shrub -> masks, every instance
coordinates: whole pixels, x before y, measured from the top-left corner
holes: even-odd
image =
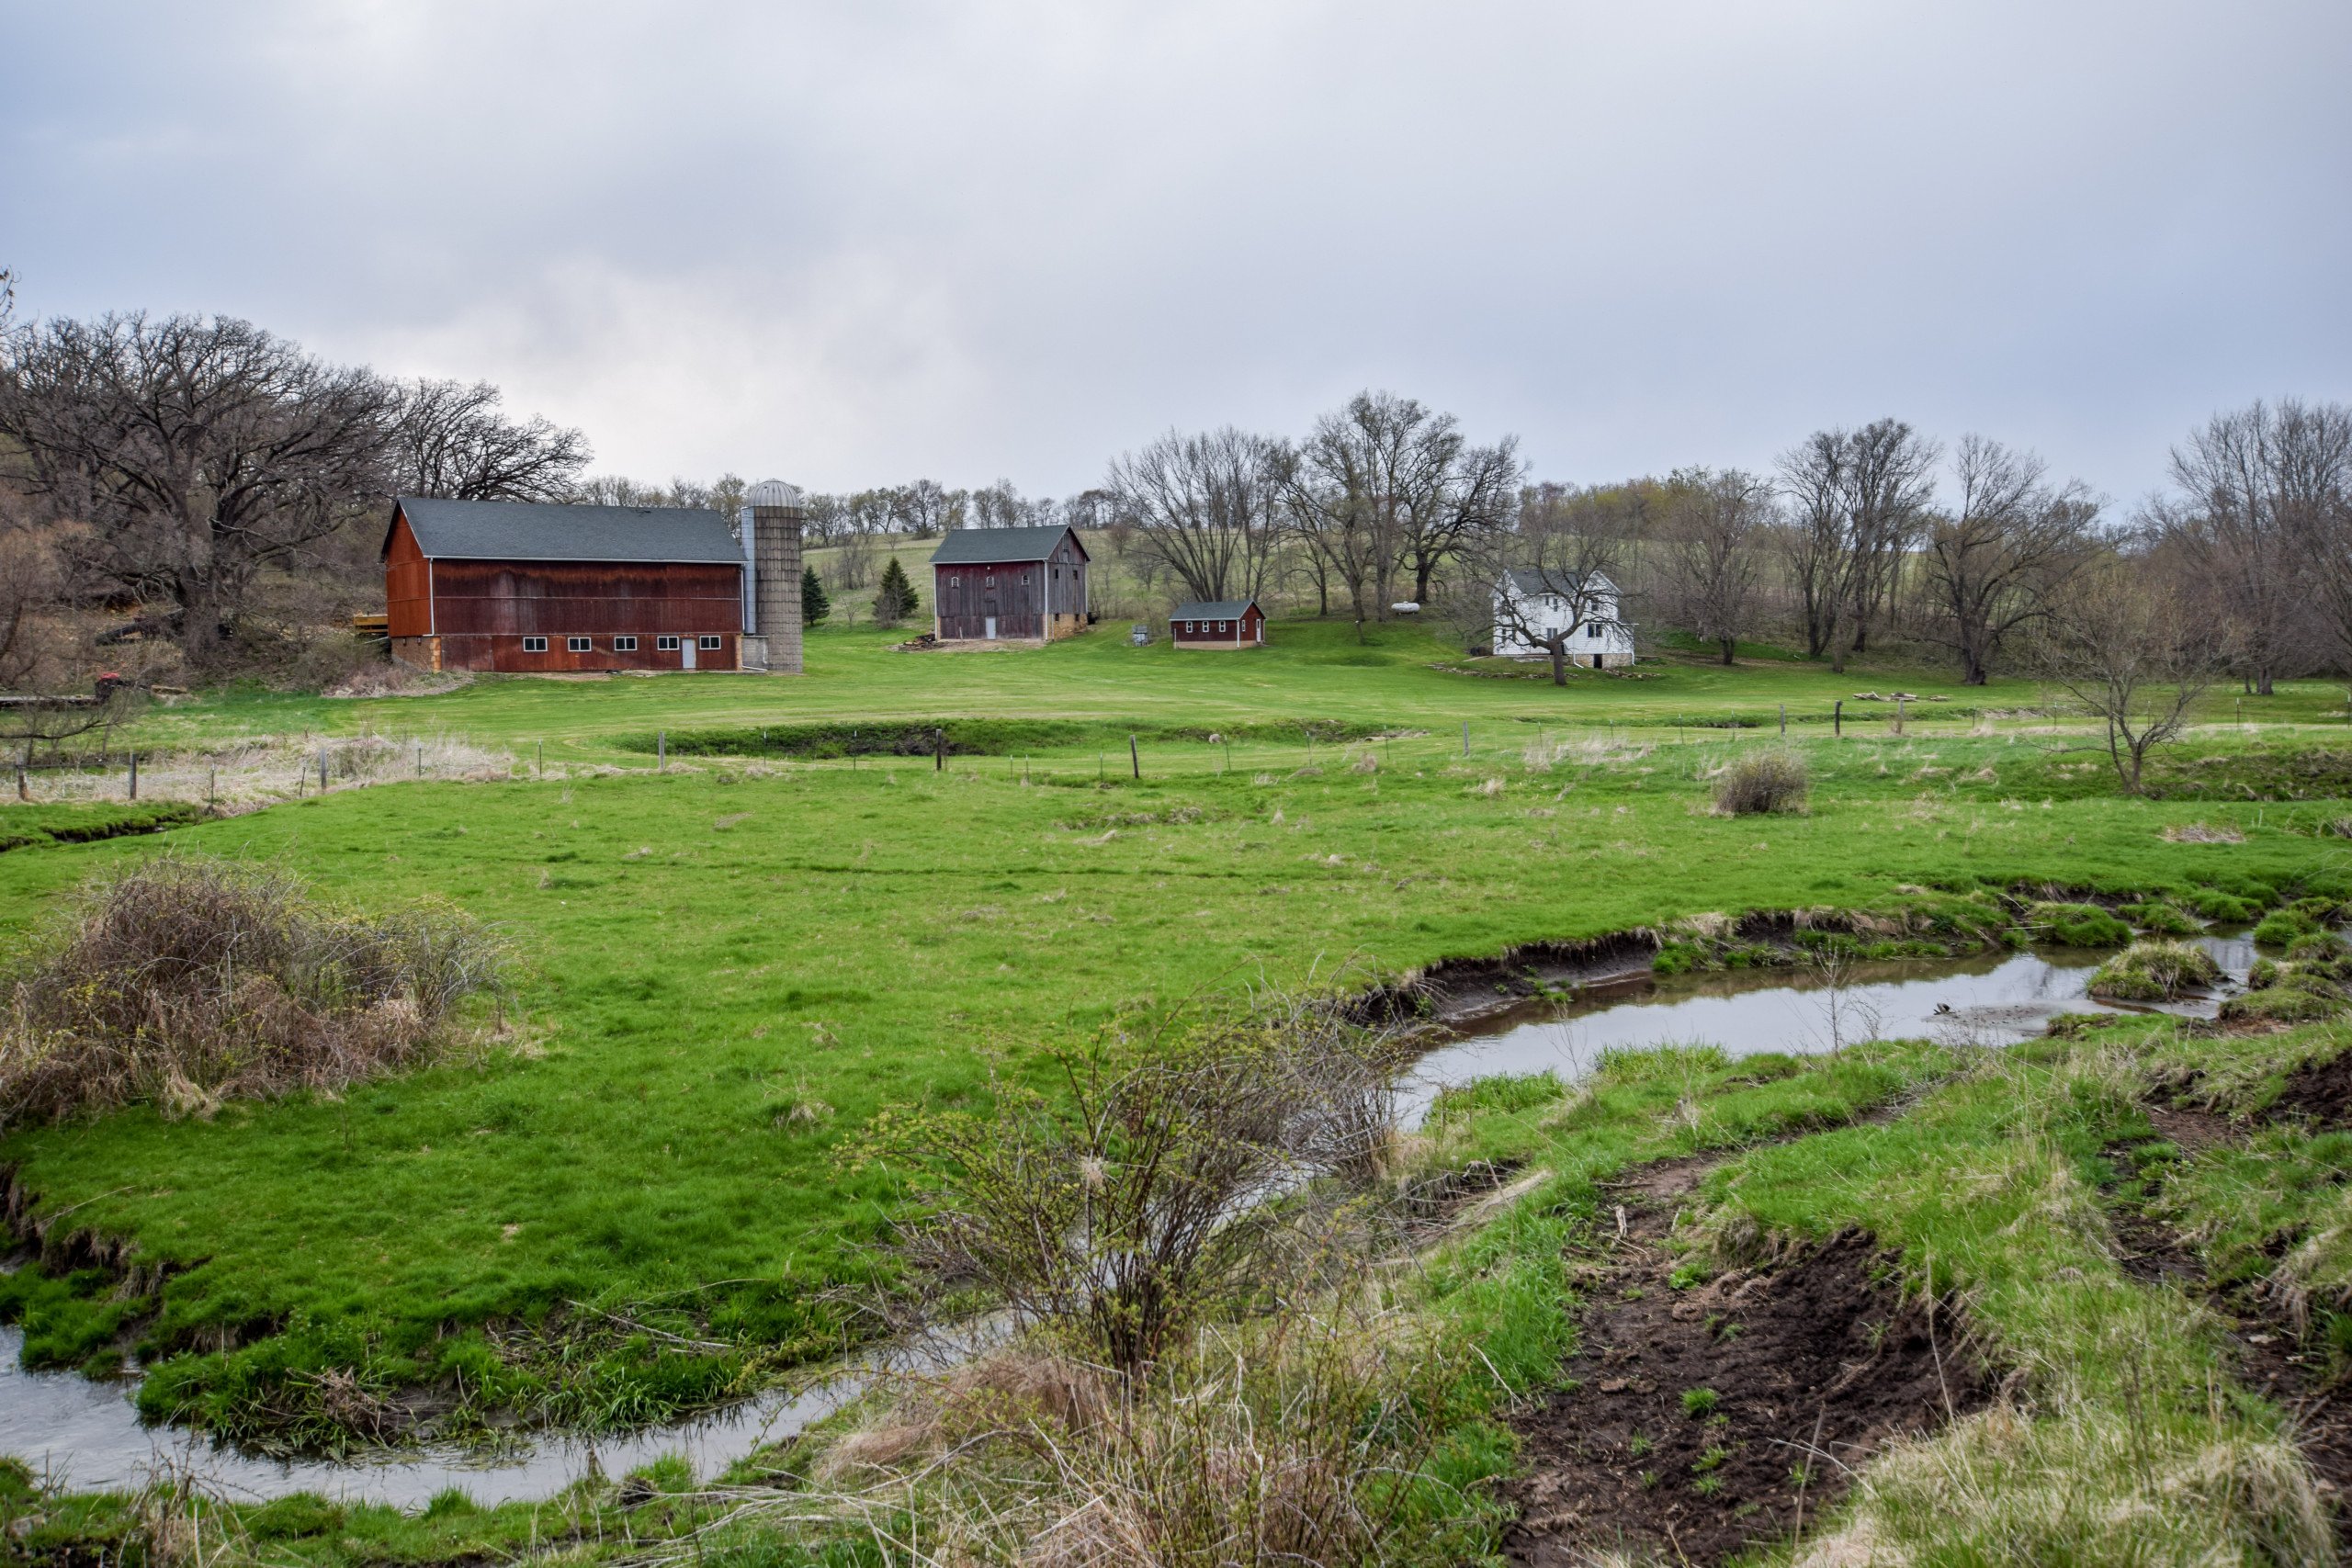
[[[1085,1357],[1125,1375],[1145,1371],[1193,1324],[1283,1285],[1320,1252],[1307,1183],[1320,1175],[1367,1181],[1393,1137],[1394,1108],[1381,1041],[1342,1023],[1329,1009],[1299,1003],[1283,1015],[1134,1042],[1125,1037],[1061,1060],[1063,1084],[1054,1097],[1004,1084],[988,1114],[885,1111],[866,1140],[865,1156],[913,1168],[920,1214],[899,1227],[899,1252],[934,1301],[977,1284],[1002,1302],[1019,1325],[1040,1327]],[[1293,1201],[1262,1201],[1285,1190]]]
[[[1776,748],[1745,753],[1724,769],[1715,781],[1713,802],[1717,815],[1735,816],[1803,811],[1810,782],[1804,759],[1792,750]]]
[[[2172,999],[2189,988],[2209,987],[2222,978],[2218,964],[2200,947],[2171,941],[2141,941],[2106,962],[2093,976],[2088,988],[2091,995],[2110,999],[2152,1001]]]
[[[2132,940],[2132,927],[2106,909],[2090,904],[2041,903],[2031,907],[2030,921],[2041,929],[2044,940],[2074,948],[2122,946]]]
[[[424,902],[385,913],[348,913],[319,905],[297,879],[265,865],[177,856],[159,859],[94,885],[9,974],[7,1014],[0,1021],[0,1125],[153,1101],[168,1114],[208,1111],[222,1099],[272,1098],[303,1089],[332,1090],[417,1062],[436,1048],[460,999],[501,983],[504,950],[479,923],[448,906]]]

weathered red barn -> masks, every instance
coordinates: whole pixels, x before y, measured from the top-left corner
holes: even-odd
[[[396,500],[383,547],[390,636],[394,657],[424,669],[512,671],[737,669],[746,618],[745,551],[719,514],[705,510],[439,500],[405,497]]]
[[[1088,555],[1075,530],[1064,525],[998,529],[960,528],[948,533],[932,557],[935,636],[941,640],[1052,640],[1081,632],[1089,622]]]
[[[1263,645],[1265,617],[1253,599],[1240,601],[1194,602],[1179,604],[1170,616],[1170,642],[1179,649],[1232,649]]]

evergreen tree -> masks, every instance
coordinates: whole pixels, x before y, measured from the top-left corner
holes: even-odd
[[[882,574],[873,610],[878,624],[894,626],[913,613],[919,603],[916,593],[897,557],[893,554]]]
[[[805,567],[801,581],[801,600],[804,626],[813,626],[823,623],[830,615],[830,597],[814,567]]]

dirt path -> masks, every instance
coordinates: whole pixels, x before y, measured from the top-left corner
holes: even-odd
[[[2176,1286],[2214,1314],[2223,1325],[2238,1382],[2288,1413],[2294,1437],[2334,1512],[2338,1540],[2352,1546],[2352,1518],[2345,1506],[2352,1495],[2352,1399],[2328,1379],[2328,1359],[2323,1350],[2306,1349],[2298,1330],[2274,1301],[2250,1289],[2214,1290],[2202,1258],[2167,1224],[2134,1205],[2118,1203],[2109,1209],[2120,1267],[2144,1284]],[[2289,1095],[2278,1105],[2332,1125],[2343,1125],[2352,1095],[2352,1055],[2290,1076]],[[2159,1135],[2187,1153],[2239,1140],[2244,1127],[2213,1111],[2149,1105],[2146,1111]],[[2124,1151],[2120,1144],[2109,1148],[2111,1160]]]
[[[1870,1238],[1849,1234],[1791,1261],[1675,1291],[1662,1243],[1684,1198],[1722,1156],[1660,1162],[1607,1188],[1618,1229],[1606,1271],[1592,1288],[1578,1352],[1565,1370],[1578,1386],[1549,1397],[1512,1423],[1523,1440],[1523,1472],[1508,1491],[1521,1516],[1503,1543],[1511,1562],[1566,1568],[1611,1550],[1660,1554],[1674,1562],[1715,1562],[1758,1540],[1784,1538],[1844,1491],[1846,1474],[1890,1438],[1931,1428],[1985,1403],[1991,1393],[1951,1314],[1906,1300]]]

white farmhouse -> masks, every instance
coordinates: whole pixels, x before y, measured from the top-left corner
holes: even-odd
[[[1581,617],[1569,596],[1554,591],[1539,571],[1508,570],[1494,589],[1495,622],[1493,650],[1497,656],[1527,659],[1549,659],[1548,651],[1521,628],[1545,634],[1573,627],[1567,651],[1569,663],[1593,668],[1616,668],[1635,662],[1632,628],[1620,618],[1619,590],[1607,577],[1595,577],[1583,599]]]

